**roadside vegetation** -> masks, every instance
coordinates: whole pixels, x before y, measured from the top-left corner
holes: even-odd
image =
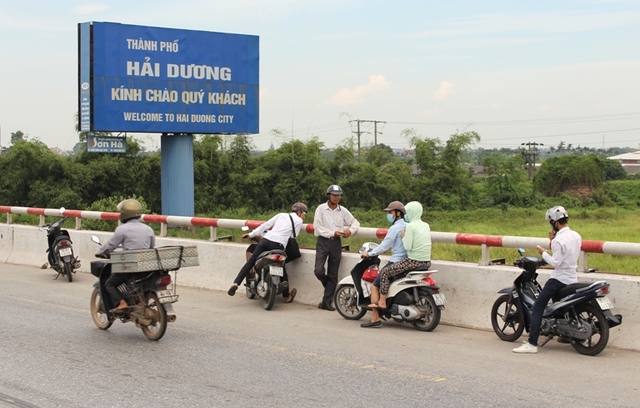
[[[276,212],[287,211],[294,201],[305,201],[311,209],[306,221],[311,224],[315,207],[324,201],[327,185],[339,183],[345,192],[342,203],[351,210],[363,226],[381,228],[388,226],[382,209],[391,201],[420,201],[425,209],[424,220],[429,222],[433,231],[522,236],[545,237],[549,226],[544,221],[544,211],[552,205],[565,205],[571,214],[570,225],[587,240],[639,242],[640,179],[626,175],[621,165],[605,158],[621,151],[577,148],[560,144],[537,155],[543,164],[532,174],[531,154],[522,149],[472,149],[481,136],[474,132],[454,134],[445,142],[419,135],[411,128],[401,134],[410,141],[412,149],[401,152],[379,145],[358,150],[350,139],[333,149],[327,149],[317,137],[308,141],[289,140],[276,149],[257,154],[248,136],[197,136],[194,143],[195,214],[204,217],[266,220]],[[160,152],[145,153],[135,139],[128,138],[126,154],[89,154],[82,145],[76,155],[57,156],[39,141],[17,140],[6,153],[0,155],[0,205],[115,211],[115,205],[124,198],[137,197],[149,213],[161,213],[160,190]],[[640,274],[638,258],[593,254],[588,257],[589,267],[605,272]],[[479,262],[480,247],[434,244],[433,259]],[[169,235],[203,239],[209,239],[209,228],[169,229]],[[517,255],[515,249],[491,248],[491,258],[504,258],[511,264]],[[83,220],[84,229],[114,230],[114,222]],[[13,215],[13,222],[37,224],[37,217]],[[301,247],[315,247],[315,237],[301,233]],[[241,231],[218,229],[218,236],[230,235],[239,242]],[[365,240],[355,237],[345,241],[352,252]],[[6,222],[6,215],[1,214],[0,221]]]

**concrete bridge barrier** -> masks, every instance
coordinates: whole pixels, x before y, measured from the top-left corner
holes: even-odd
[[[448,300],[441,320],[443,324],[491,331],[490,311],[500,289],[510,286],[520,271],[517,267],[502,265],[479,265],[470,263],[433,260],[431,268],[439,271],[433,275]],[[170,245],[198,245],[200,266],[181,269],[176,276],[179,285],[216,290],[227,290],[245,261],[245,250],[249,244],[215,242],[157,237],[157,246]],[[611,293],[609,297],[615,306],[614,313],[623,314],[623,324],[611,330],[609,347],[640,351],[640,277],[597,273],[579,273],[579,280],[586,282],[605,280],[611,284]],[[40,266],[46,263],[46,234],[34,226],[11,225],[0,225],[0,262]],[[287,265],[291,286],[299,290],[295,301],[315,306],[322,298],[322,286],[313,273],[315,250],[303,248],[301,258]],[[92,234],[98,235],[103,243],[107,241],[111,233],[76,230],[69,230],[75,251],[82,261],[81,271],[88,272],[90,261],[95,260],[94,254],[99,247],[89,239]],[[347,276],[360,257],[354,253],[344,253],[340,269],[340,278]],[[551,273],[547,270],[539,270],[540,282],[546,281]],[[383,264],[387,258],[383,256]]]

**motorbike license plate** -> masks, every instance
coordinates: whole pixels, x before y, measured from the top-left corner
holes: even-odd
[[[433,297],[436,305],[439,306],[445,305],[446,301],[445,297],[443,294],[439,294],[433,294]]]
[[[174,295],[174,293],[170,290],[160,290],[156,292],[159,302],[162,303],[172,303],[178,300],[178,295]]]
[[[283,275],[283,267],[277,266],[270,266],[269,269],[271,275],[273,276],[277,276],[282,277]]]
[[[72,251],[71,248],[61,248],[59,251],[59,255],[62,257],[66,256],[70,256],[72,255]]]
[[[597,297],[596,300],[602,310],[607,310],[612,309],[615,307],[614,306],[610,300],[605,296],[606,297]]]

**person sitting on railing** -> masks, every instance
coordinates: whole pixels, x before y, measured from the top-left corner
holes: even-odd
[[[124,250],[150,249],[155,247],[155,235],[153,229],[147,225],[140,222],[139,219],[142,214],[142,206],[139,201],[132,199],[128,199],[119,203],[117,208],[120,213],[119,218],[122,224],[116,228],[114,235],[110,238],[108,242],[99,249],[95,256],[101,258],[107,258],[111,252],[121,245]],[[118,305],[110,312],[115,313],[125,310],[128,306],[122,294],[118,289],[118,286],[126,282],[129,274],[123,273],[115,273],[110,276],[105,283],[105,288],[110,297],[112,302]]]
[[[253,238],[259,235],[263,237],[253,251],[252,255],[241,269],[228,291],[228,295],[234,296],[239,286],[256,263],[257,259],[263,252],[276,249],[285,250],[289,239],[293,235],[298,236],[303,224],[303,220],[309,210],[304,203],[298,202],[292,205],[291,213],[279,213],[261,225],[249,234],[244,234],[242,238]],[[297,294],[296,288],[289,290],[287,285],[282,292],[286,303],[291,303]],[[283,281],[288,281],[288,277],[284,269]],[[293,223],[293,232],[292,229],[292,221]]]

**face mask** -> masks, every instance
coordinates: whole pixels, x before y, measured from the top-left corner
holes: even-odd
[[[387,220],[391,223],[393,223],[395,220],[393,215],[391,214],[387,214]]]
[[[408,215],[404,215],[404,217],[403,217],[405,221],[406,222],[408,223],[409,221],[410,223]]]

